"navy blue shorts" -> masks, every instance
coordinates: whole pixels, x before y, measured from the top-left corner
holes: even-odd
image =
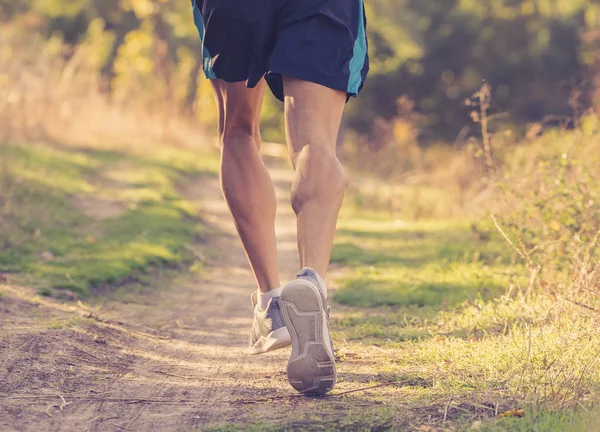
[[[254,87],[264,76],[276,98],[283,100],[283,75],[316,83],[337,90],[347,92],[348,96],[356,96],[363,86],[369,67],[367,48],[366,25],[363,0],[192,0],[195,23],[198,29],[203,47],[203,63],[206,76],[211,79],[221,79],[227,82],[246,82],[247,87]]]

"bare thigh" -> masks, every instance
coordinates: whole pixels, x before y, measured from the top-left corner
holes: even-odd
[[[259,131],[260,116],[264,95],[265,85],[265,81],[261,80],[255,88],[247,88],[244,82],[229,83],[219,79],[211,81],[219,113],[219,135],[222,141],[226,134],[237,131],[241,131],[249,133],[256,136],[260,136]]]
[[[289,77],[284,77],[285,110],[286,132],[290,152],[294,165],[298,155],[306,145],[322,147],[329,151],[334,150],[346,100],[346,93],[328,88],[317,84]]]

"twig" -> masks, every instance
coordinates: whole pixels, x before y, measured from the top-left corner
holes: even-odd
[[[525,295],[526,298],[529,298],[530,295],[533,287],[534,287],[535,281],[538,274],[541,269],[541,266],[532,266],[530,260],[530,264],[531,272],[529,284]]]
[[[469,410],[458,405],[457,405],[453,407],[455,408],[454,409],[461,411],[465,413],[471,414],[473,413]]]
[[[520,249],[517,248],[512,241],[504,231],[501,227],[496,218],[495,215],[492,214],[490,215],[497,229],[505,239],[508,243],[517,253],[517,254],[529,264],[530,262],[529,260]]]
[[[494,408],[480,404],[473,402],[467,401],[463,401],[464,404],[472,406],[476,408],[487,409],[485,410],[490,410],[494,411]]]
[[[261,399],[249,400],[245,400],[235,401],[232,403],[236,403],[244,405],[249,404],[254,404],[266,402],[271,402],[277,400],[282,400],[300,398],[305,397],[301,394],[293,394],[295,395],[275,396]]]
[[[400,385],[401,384],[408,382],[408,380],[397,382],[392,382],[392,381],[379,384],[368,387],[351,390],[339,393],[331,394],[331,397],[336,397],[356,392],[364,391],[376,388],[388,386],[396,384]]]
[[[99,311],[96,315],[97,316],[99,316],[111,311],[115,309],[117,307],[115,306],[111,306],[113,307],[106,308]]]
[[[49,406],[48,406],[46,410],[44,411],[33,410],[47,415],[52,418],[54,417],[53,415],[48,412],[48,411],[52,406],[53,405]]]
[[[104,321],[100,318],[102,315],[115,309],[115,306],[114,306],[101,310],[96,313],[86,309],[81,308],[87,314],[83,317],[95,320],[100,322]]]
[[[69,402],[67,403],[63,396],[59,394],[58,396],[61,398],[62,402],[62,404],[58,407],[61,412],[62,412],[64,408],[72,403],[73,402]]]
[[[32,411],[45,414],[50,417],[53,418],[55,417],[48,411],[53,407],[57,405],[48,405],[46,409],[44,411],[36,409],[35,410],[32,406],[31,409]]]
[[[587,251],[588,254],[590,254],[592,250],[600,240],[600,229],[599,229],[594,237],[593,241],[589,244]]]
[[[155,373],[161,374],[173,377],[185,379],[197,379],[199,380],[201,378],[191,376],[187,376],[179,375],[161,371],[159,370],[154,370]]]
[[[261,399],[247,400],[236,401],[233,403],[244,404],[254,404],[266,402],[271,402],[275,400],[281,400],[298,398],[302,398],[307,396],[300,394],[293,394],[295,395],[275,396]],[[404,380],[406,381],[394,382],[391,381],[367,387],[327,395],[328,398],[333,398],[357,392],[359,392],[377,388],[397,384],[402,384],[408,382],[408,380]]]
[[[566,300],[574,304],[586,309],[594,312],[598,312],[598,310],[592,307],[581,303],[571,299],[565,297]]]
[[[381,352],[389,356],[392,355],[389,352],[383,349],[376,346],[372,346],[370,347]]]
[[[445,406],[443,419],[442,424],[445,424],[446,421],[449,408],[450,405],[452,401],[452,397],[451,399],[450,397],[446,405]]]
[[[101,421],[105,421],[119,418],[118,416],[104,417],[101,416],[103,415],[99,415],[86,422],[87,423],[91,423],[97,420]]]
[[[490,214],[492,221],[493,219],[494,224],[497,229],[508,243],[526,263],[531,272],[529,284],[526,292],[525,297],[528,298],[535,283],[536,278],[541,269],[540,265],[535,266],[533,262],[530,257],[530,256],[533,251],[526,253],[522,251],[526,249],[519,237],[517,237],[522,248],[522,249],[517,248],[509,237],[502,228],[496,218],[494,214]]]
[[[87,421],[86,423],[90,423],[93,422],[98,419],[101,418],[101,415],[99,415]]]
[[[112,423],[112,425],[116,427],[124,430],[129,430],[127,431],[132,430],[127,428],[127,427],[119,425],[115,423]]]

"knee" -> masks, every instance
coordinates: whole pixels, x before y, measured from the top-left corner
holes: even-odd
[[[315,176],[315,178],[326,178],[334,182],[338,186],[345,185],[345,177],[343,168],[336,155],[335,149],[326,146],[309,144],[305,146],[296,156],[296,162],[297,170],[302,171],[311,176]]]
[[[256,127],[249,123],[237,122],[230,124],[225,124],[220,133],[220,144],[222,148],[226,150],[235,148],[246,147],[254,147],[259,139],[258,127]]]

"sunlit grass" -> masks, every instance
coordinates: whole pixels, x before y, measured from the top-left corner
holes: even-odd
[[[409,222],[391,221],[383,214],[366,216],[357,209],[347,208],[340,221],[340,231],[334,251],[334,261],[347,267],[336,283],[335,301],[353,307],[334,314],[332,329],[341,357],[359,355],[369,345],[382,352],[371,356],[379,371],[405,381],[428,382],[428,386],[403,392],[403,403],[423,412],[420,422],[426,423],[425,419],[446,416],[456,430],[589,430],[589,415],[578,407],[590,405],[600,390],[600,344],[590,337],[598,326],[583,317],[558,313],[554,300],[544,295],[523,296],[528,284],[525,269],[512,260],[513,252],[492,232],[482,233],[465,221],[441,221]],[[502,411],[524,410],[524,418],[496,418]]]
[[[214,155],[185,149],[172,148],[164,145],[150,147],[144,154],[134,146],[130,149],[123,147],[121,151],[90,148],[65,148],[36,145],[13,146],[5,144],[0,146],[0,157],[3,162],[0,186],[2,223],[0,227],[0,272],[13,273],[15,278],[39,287],[43,293],[53,293],[54,289],[67,289],[87,296],[92,288],[106,284],[115,284],[127,279],[143,280],[145,274],[160,266],[193,262],[194,258],[187,248],[194,240],[201,228],[195,217],[195,206],[179,192],[178,186],[187,176],[214,172],[217,165]],[[93,203],[84,210],[77,204],[83,199]],[[106,207],[117,208],[113,214],[103,214]]]
[[[426,222],[418,223],[391,222],[377,218],[370,219],[355,219],[348,212],[341,217],[337,239],[333,254],[332,261],[349,267],[350,273],[343,279],[335,301],[353,306],[371,307],[380,306],[429,306],[438,308],[454,305],[468,299],[493,298],[502,293],[509,284],[510,277],[506,256],[501,253],[503,246],[499,239],[482,240],[473,233],[471,227],[463,221]]]

